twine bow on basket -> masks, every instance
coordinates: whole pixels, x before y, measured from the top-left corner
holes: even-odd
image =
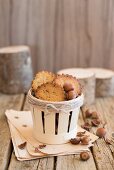
[[[67,106],[67,111],[65,107],[65,106],[58,108],[52,104],[47,104],[45,110],[45,114],[46,112],[45,116],[46,116],[52,113],[53,112],[59,113],[63,113],[68,114],[68,109],[70,111],[71,110],[71,106],[69,106],[71,105]]]
[[[63,113],[67,114],[70,114],[70,112],[80,108],[83,104],[83,98],[84,100],[83,93],[80,97],[70,101],[60,102],[50,102],[44,101],[36,98],[32,95],[31,88],[28,93],[27,99],[28,97],[28,103],[34,108],[36,108],[40,110],[40,111],[44,111],[45,112],[45,116],[56,113],[60,113],[65,114]]]

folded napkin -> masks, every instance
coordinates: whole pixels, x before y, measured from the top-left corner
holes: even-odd
[[[78,154],[83,151],[89,151],[89,147],[92,146],[94,141],[98,139],[98,137],[91,133],[87,131],[86,132],[86,134],[90,136],[91,142],[90,141],[89,145],[80,145],[82,144],[77,145],[73,145],[70,143],[63,144],[59,145],[48,145],[47,143],[46,147],[42,148],[39,148],[37,147],[40,145],[42,145],[42,143],[35,139],[32,134],[33,130],[33,125],[31,113],[30,111],[20,111],[10,110],[6,110],[5,114],[6,114],[8,120],[9,128],[10,128],[11,136],[14,148],[15,154],[18,160],[22,161],[26,160],[30,160],[44,157],[55,156],[73,154]],[[19,145],[23,143],[26,142],[26,147],[22,149],[22,148],[20,149]],[[81,132],[85,131],[85,130],[80,127],[78,127],[78,131]],[[38,153],[36,150],[36,148],[38,148],[38,149]]]

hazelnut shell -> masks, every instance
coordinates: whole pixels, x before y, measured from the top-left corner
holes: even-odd
[[[92,125],[96,127],[100,125],[100,123],[101,123],[99,119],[94,119],[91,121]]]
[[[86,132],[87,131],[82,131],[84,132],[77,132],[77,136],[80,137],[84,136]]]
[[[73,144],[76,145],[80,143],[80,137],[76,137],[78,138],[73,138],[69,141]]]
[[[91,129],[91,124],[90,126],[89,122],[85,122],[84,125],[81,125],[82,128],[88,131]]]

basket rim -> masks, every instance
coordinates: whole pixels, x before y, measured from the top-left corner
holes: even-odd
[[[42,100],[35,97],[31,94],[32,90],[32,88],[30,88],[28,92],[28,94],[34,101],[41,102],[45,104],[69,104],[77,101],[77,102],[81,100],[84,100],[84,96],[83,93],[81,95],[74,99],[66,101],[55,102],[51,101],[53,102],[50,101]]]

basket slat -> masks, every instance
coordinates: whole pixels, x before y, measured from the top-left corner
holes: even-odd
[[[64,113],[60,113],[59,116],[58,130],[58,133],[67,133],[68,128],[69,116],[69,112],[68,114]]]
[[[55,134],[55,113],[54,113],[47,115],[46,114],[48,113],[45,113],[45,119],[44,117],[45,121],[45,133],[51,134]]]
[[[72,110],[72,115],[71,120],[70,127],[69,131],[73,130],[75,127],[76,129],[76,127],[78,120],[79,112],[80,108],[75,109],[73,112]]]
[[[34,107],[34,111],[33,115],[34,119],[32,120],[34,120],[34,124],[35,132],[33,133],[37,133],[37,129],[40,133],[43,133],[43,129],[42,118],[41,111],[39,109],[35,108]],[[37,121],[38,121],[38,122],[37,123]]]

